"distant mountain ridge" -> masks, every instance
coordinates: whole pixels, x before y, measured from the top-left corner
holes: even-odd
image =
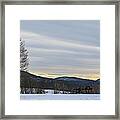
[[[87,80],[92,81],[94,80],[89,79],[87,79],[75,77],[62,76],[62,77],[53,78],[53,79],[60,80],[73,80],[77,81],[82,80]],[[94,81],[99,80],[101,79],[97,79],[95,80]]]
[[[64,77],[51,78],[43,77],[32,74],[28,72],[22,71],[20,71],[20,81],[21,79],[20,86],[22,88],[33,88],[48,89],[57,89],[61,90],[63,89],[68,91],[71,90],[75,89],[75,90],[77,89],[90,87],[88,88],[98,88],[96,92],[94,93],[100,93],[100,89],[99,91],[100,85],[100,79],[94,80],[85,79],[81,78],[73,77],[62,76]]]

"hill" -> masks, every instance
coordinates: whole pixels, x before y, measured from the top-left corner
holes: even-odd
[[[35,75],[24,71],[20,71],[20,85],[21,89],[26,88],[34,88],[42,90],[49,89],[53,90],[66,91],[70,91],[72,93],[81,93],[85,94],[85,93],[87,94],[89,93],[94,94],[92,93],[99,94],[100,92],[100,79],[99,79],[95,81],[96,80],[91,80],[85,79],[74,77],[67,77],[67,76],[55,78],[50,78],[38,76]]]

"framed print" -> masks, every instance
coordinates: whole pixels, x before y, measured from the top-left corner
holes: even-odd
[[[1,16],[2,20],[1,28],[2,30],[1,34],[2,52],[1,62],[2,66],[1,78],[1,118],[30,119],[49,119],[66,118],[70,119],[72,118],[83,119],[114,118],[119,119],[119,96],[118,92],[119,84],[118,69],[119,31],[119,2],[111,0],[112,1],[30,1],[2,2],[2,12]]]

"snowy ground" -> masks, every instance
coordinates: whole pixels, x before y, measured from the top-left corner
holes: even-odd
[[[20,100],[100,100],[100,94],[51,94],[47,93],[49,94],[21,94],[20,96]]]
[[[51,90],[47,89],[43,91],[45,91],[45,94],[54,94],[54,92],[55,90]],[[62,93],[67,94],[71,93],[67,91],[62,92],[64,91],[60,91],[56,90],[56,95],[57,94],[64,94]]]

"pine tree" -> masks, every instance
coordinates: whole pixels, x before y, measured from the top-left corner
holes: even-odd
[[[28,56],[28,52],[26,48],[25,47],[25,41],[24,41],[20,39],[20,70],[23,71],[28,71],[29,60]]]

